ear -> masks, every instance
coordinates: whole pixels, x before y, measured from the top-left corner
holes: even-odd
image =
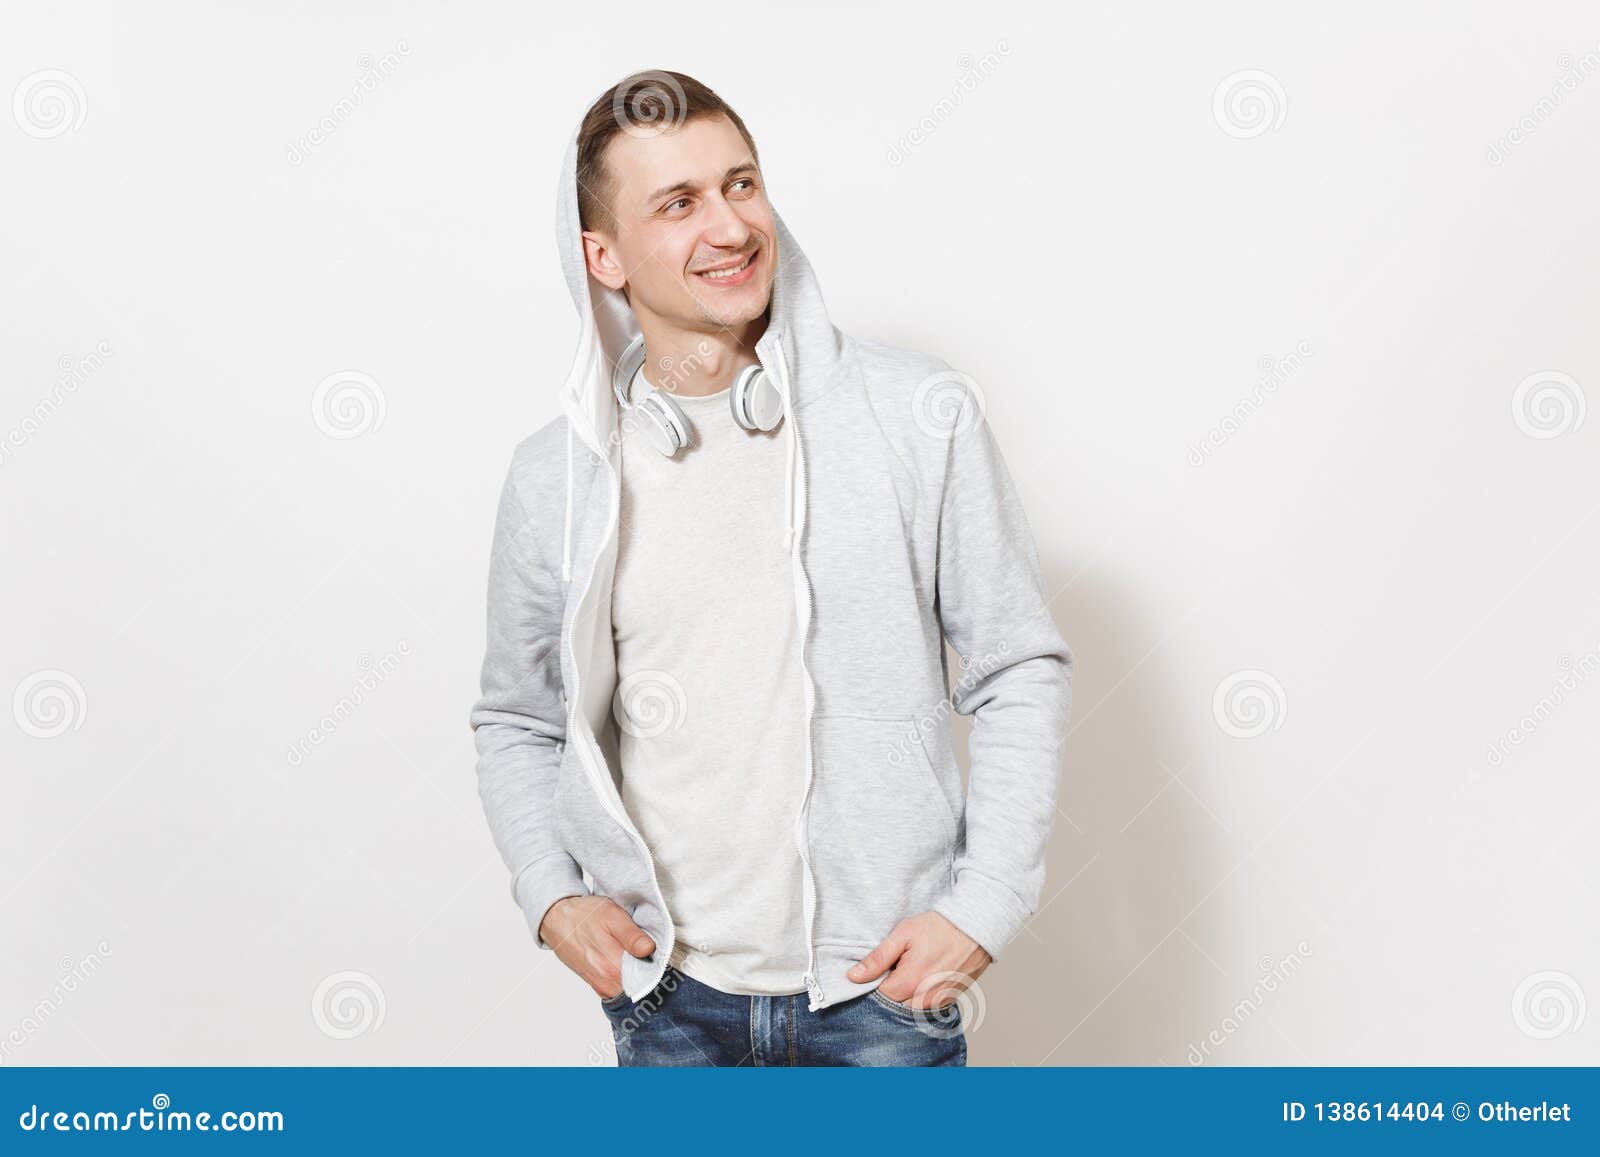
[[[624,289],[626,281],[625,273],[615,259],[609,239],[602,233],[595,231],[586,231],[581,234],[586,264],[589,274],[602,284],[614,290]]]

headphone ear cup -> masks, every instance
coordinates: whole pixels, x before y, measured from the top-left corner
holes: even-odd
[[[681,409],[671,397],[657,389],[651,388],[635,406],[635,410],[643,416],[645,430],[653,445],[664,455],[671,457],[689,442],[690,424]]]
[[[783,419],[783,401],[780,393],[759,364],[746,367],[739,372],[729,392],[731,410],[736,424],[747,430],[769,432],[777,427]]]

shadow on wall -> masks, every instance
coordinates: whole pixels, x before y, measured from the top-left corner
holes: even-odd
[[[1209,1012],[1232,1004],[1230,981],[1211,960],[1227,942],[1229,889],[1221,887],[1200,903],[1233,864],[1228,834],[1208,811],[1216,806],[1192,781],[1187,752],[1201,749],[1184,730],[1196,714],[1167,679],[1166,650],[1179,641],[1178,624],[1138,605],[1102,571],[1040,556],[1044,583],[1055,619],[1074,656],[1073,699],[1040,910],[980,980],[981,998],[972,998],[979,1018],[969,1035],[971,1065],[1046,1065],[1191,1064],[1191,1051],[1215,1025]],[[964,766],[971,718],[957,716],[955,738]],[[1215,1048],[1207,1063],[1227,1063]]]

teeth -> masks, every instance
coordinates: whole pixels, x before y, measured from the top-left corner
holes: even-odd
[[[723,279],[741,273],[750,263],[754,256],[754,253],[738,266],[724,270],[703,272],[696,275],[708,279]]]

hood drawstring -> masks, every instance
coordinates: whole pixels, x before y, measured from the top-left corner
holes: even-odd
[[[786,470],[786,525],[785,548],[789,549],[793,547],[794,532],[794,441],[791,433],[788,443]]]
[[[567,414],[566,435],[565,518],[563,534],[562,581],[569,582],[571,578],[571,549],[573,513],[572,450],[573,433],[571,416]]]
[[[795,496],[796,466],[795,449],[798,437],[794,429],[794,417],[791,392],[792,381],[780,337],[775,347],[783,378],[783,393],[786,421],[789,425],[786,460],[786,532],[785,543],[786,549],[792,549],[795,535]]]

